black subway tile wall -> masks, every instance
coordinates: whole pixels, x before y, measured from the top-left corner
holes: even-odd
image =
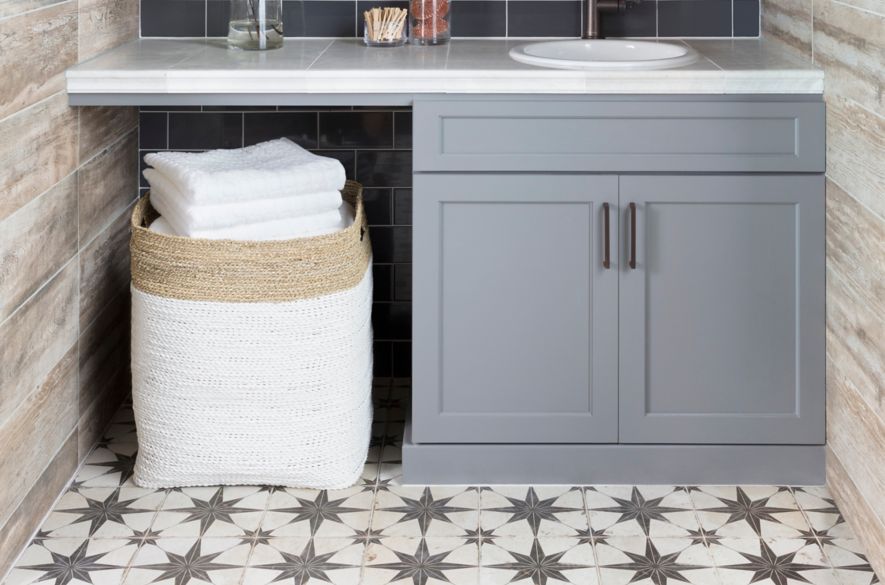
[[[616,37],[629,36],[755,37],[759,35],[759,0],[628,0],[627,11],[619,13],[606,13],[601,16],[601,29],[604,35]],[[574,37],[579,35],[582,20],[579,0],[451,0],[452,30],[455,37]],[[143,37],[213,37],[226,36],[230,0],[141,0],[141,32]],[[353,37],[362,35],[362,12],[372,6],[408,6],[407,0],[283,0],[284,35],[291,37]]]
[[[349,178],[358,178],[364,184],[366,209],[371,229],[374,258],[374,292],[373,325],[375,333],[375,368],[377,377],[409,377],[411,371],[411,111],[399,108],[192,108],[153,108],[142,108],[140,116],[140,160],[149,152],[161,150],[196,150],[237,147],[285,136],[318,153],[341,160]],[[142,191],[147,189],[142,179]]]

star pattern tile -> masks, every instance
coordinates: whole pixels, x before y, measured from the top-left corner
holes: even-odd
[[[177,554],[170,552],[166,552],[167,561],[142,565],[140,569],[161,572],[154,578],[153,582],[161,582],[167,580],[173,580],[175,585],[184,585],[196,580],[211,583],[210,572],[229,569],[239,569],[238,565],[220,562],[216,560],[225,551],[208,554],[202,553],[202,540],[196,540],[190,548],[183,554]]]
[[[678,558],[682,551],[665,554],[660,553],[651,539],[647,539],[645,552],[641,554],[625,551],[626,555],[630,558],[629,562],[604,565],[608,569],[623,569],[635,572],[630,582],[646,579],[650,580],[656,585],[667,585],[668,581],[690,582],[683,574],[686,571],[701,569],[705,566],[679,562]]]
[[[708,530],[716,530],[720,536],[734,538],[766,538],[771,537],[794,538],[810,528],[791,491],[773,486],[715,486],[691,493],[702,527]]]
[[[23,585],[33,583],[57,585],[79,584],[100,585],[107,583],[120,583],[137,547],[124,539],[66,538],[47,538],[31,545],[23,552],[16,565],[7,576],[4,585]]]
[[[688,491],[683,488],[667,486],[599,486],[585,490],[591,527],[608,535],[619,536],[686,537],[699,528]]]
[[[169,490],[165,501],[152,527],[166,537],[203,537],[242,536],[248,531],[257,528],[265,511],[268,494],[257,488],[245,487],[213,487],[209,488],[185,488]]]
[[[321,490],[288,490],[277,493],[271,497],[268,511],[262,522],[262,528],[268,530],[275,536],[312,536],[327,537],[352,536],[358,528],[368,528],[374,493],[357,487],[352,489],[331,491]]]
[[[725,580],[750,584],[758,582],[775,585],[795,585],[799,583],[809,583],[815,585],[835,585],[837,581],[835,574],[825,559],[822,551],[817,544],[808,544],[802,539],[781,539],[769,541],[765,539],[723,539],[720,543],[711,547],[715,562],[721,575]]]
[[[494,488],[482,488],[481,493],[482,511],[481,516],[482,528],[493,529],[501,536],[530,536],[534,538],[550,536],[576,536],[589,528],[581,489],[564,486],[498,486]]]
[[[42,564],[22,565],[23,569],[43,572],[42,580],[54,580],[54,585],[66,585],[74,580],[88,583],[92,583],[92,573],[99,571],[105,571],[119,569],[117,566],[101,562],[102,554],[87,555],[88,540],[85,540],[69,555],[49,551],[52,558],[51,562]]]
[[[680,585],[875,585],[879,582],[863,549],[826,488],[771,486],[402,486],[401,425],[407,408],[407,389],[390,384],[376,392],[375,403],[386,407],[373,428],[375,446],[358,485],[346,490],[321,491],[270,486],[230,486],[153,490],[136,487],[133,477],[137,448],[131,410],[121,410],[2,585],[267,585],[274,583],[301,585],[506,585]]]
[[[424,585],[442,583],[462,584],[467,585],[476,582],[478,563],[478,548],[474,545],[465,545],[454,539],[445,538],[431,539],[393,538],[383,541],[381,545],[370,545],[367,556],[370,560],[366,565],[366,570],[363,581],[367,585],[374,585],[378,583],[410,583],[414,585]]]
[[[372,527],[388,536],[464,536],[467,530],[477,530],[479,521],[479,495],[475,489],[462,487],[427,487],[422,488],[402,487],[394,487],[377,493]]]
[[[711,554],[703,543],[696,543],[692,538],[683,538],[631,536],[612,536],[596,547],[600,572],[603,583],[639,583],[653,585],[672,585],[676,583],[690,583],[698,585],[704,585],[718,581]]]

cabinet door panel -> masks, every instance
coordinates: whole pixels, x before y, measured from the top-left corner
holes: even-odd
[[[414,185],[413,396],[413,435],[416,442],[614,442],[617,437],[617,259],[616,178],[567,175],[418,175]],[[609,203],[612,268],[603,268],[603,202]]]
[[[622,266],[620,288],[620,442],[642,443],[781,443],[812,444],[824,442],[824,209],[822,176],[663,176],[622,177],[620,193],[630,247],[630,203],[636,203],[636,268]]]

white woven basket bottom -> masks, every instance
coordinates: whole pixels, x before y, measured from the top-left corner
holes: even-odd
[[[132,351],[133,399],[139,446],[135,472],[136,485],[152,488],[203,485],[279,485],[332,489],[351,486],[359,479],[367,453],[371,430],[372,340],[371,321],[372,289],[371,265],[357,287],[317,298],[279,303],[244,303],[185,301],[148,294],[132,288]]]

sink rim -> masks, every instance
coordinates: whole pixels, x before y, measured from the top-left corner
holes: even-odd
[[[570,39],[566,40],[553,40],[524,43],[510,49],[509,56],[517,62],[548,68],[579,70],[648,70],[677,68],[692,64],[698,61],[700,57],[696,50],[689,45],[658,41],[623,39]],[[618,45],[630,50],[631,46],[641,45],[647,48],[665,46],[683,50],[681,55],[648,59],[572,59],[540,56],[527,53],[528,48],[553,45],[586,45],[588,44],[607,45],[609,50]]]

